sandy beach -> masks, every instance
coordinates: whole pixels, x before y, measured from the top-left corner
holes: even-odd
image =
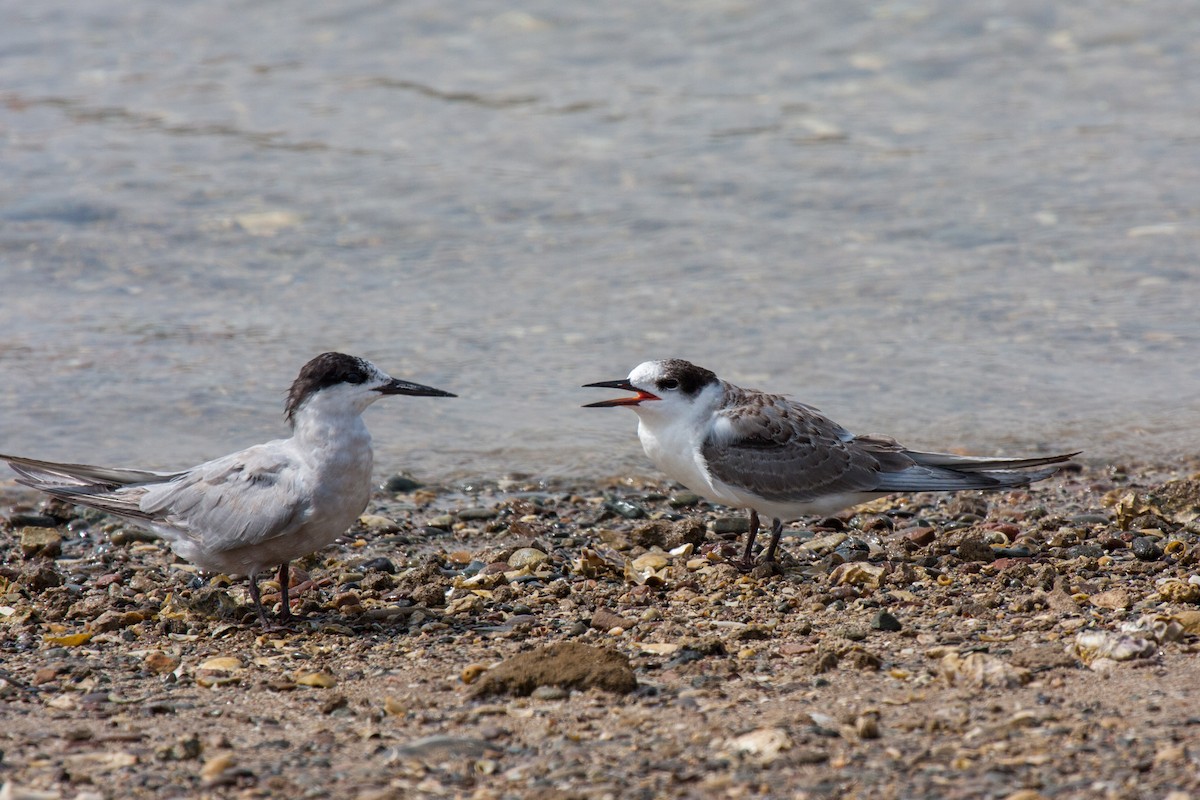
[[[1187,477],[1200,466],[1083,465],[1016,493],[892,496],[829,519],[788,526],[779,575],[764,566],[747,575],[733,567],[745,518],[654,480],[618,479],[584,486],[521,483],[439,487],[392,479],[345,538],[298,565],[291,592],[298,619],[288,630],[264,630],[249,608],[245,580],[203,579],[160,543],[120,522],[5,488],[0,575],[0,698],[5,798],[333,797],[576,798],[735,797],[1184,798],[1200,793],[1200,667],[1200,480]],[[263,582],[267,602],[278,602],[278,585]]]

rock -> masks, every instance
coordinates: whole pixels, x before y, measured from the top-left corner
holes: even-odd
[[[879,588],[884,576],[884,568],[879,565],[851,561],[838,566],[830,573],[829,580],[832,585],[848,585],[874,589]]]
[[[412,741],[392,749],[384,762],[389,765],[407,762],[417,762],[428,765],[469,763],[481,759],[490,753],[497,752],[495,748],[487,742],[479,739],[447,736],[432,736]]]
[[[532,570],[544,562],[548,560],[548,555],[544,552],[538,549],[530,547],[525,547],[519,549],[512,553],[507,560],[508,566],[514,569],[518,569],[527,568]]]
[[[1109,609],[1128,609],[1132,604],[1130,596],[1127,590],[1118,588],[1098,593],[1089,597],[1089,601],[1094,607]]]
[[[590,622],[590,627],[603,631],[607,631],[613,628],[618,628],[628,629],[637,624],[604,608],[600,608],[595,611]]]
[[[1157,587],[1158,596],[1169,602],[1192,603],[1200,603],[1200,585],[1172,578],[1165,581]]]
[[[494,518],[498,515],[497,511],[491,508],[479,507],[461,509],[457,513],[458,519],[465,521],[481,521],[490,520]],[[443,526],[436,525],[434,520],[431,520],[429,524],[439,528]]]
[[[61,554],[62,536],[56,528],[29,526],[21,529],[19,536],[19,544],[23,555],[26,559],[36,557],[55,558]]]
[[[166,674],[174,671],[179,665],[181,661],[178,657],[164,653],[158,650],[148,652],[143,661],[144,666],[151,672],[158,674]]]
[[[679,492],[668,498],[668,505],[673,508],[686,508],[691,507],[699,503],[702,499],[699,495],[689,492]]]
[[[1068,652],[1073,653],[1087,666],[1101,670],[1109,666],[1098,662],[1118,662],[1151,657],[1157,652],[1157,645],[1152,641],[1128,635],[1123,635],[1101,630],[1091,630],[1078,633],[1074,641],[1067,645]]]
[[[62,575],[56,570],[51,562],[44,560],[40,560],[24,567],[16,582],[34,592],[41,592],[47,589],[62,585],[63,581]]]
[[[583,691],[592,687],[616,693],[627,693],[637,688],[637,680],[627,657],[611,649],[594,647],[576,642],[559,642],[517,655],[486,672],[474,693],[476,697],[498,694],[528,695],[539,686],[557,686],[567,689]]]
[[[931,544],[936,538],[936,530],[931,527],[917,527],[909,530],[905,532],[905,538],[914,544],[922,547]]]
[[[880,610],[874,616],[871,621],[871,628],[875,630],[894,632],[902,630],[902,626],[899,620],[886,610]]]
[[[958,558],[970,562],[989,562],[994,561],[996,557],[994,551],[983,539],[976,537],[970,537],[960,542],[955,552]]]
[[[106,632],[122,629],[143,621],[145,618],[142,613],[136,611],[120,612],[109,610],[104,612],[97,618],[88,624],[88,629],[93,633]]]
[[[569,696],[569,692],[561,687],[555,686],[538,686],[531,694],[532,699],[549,701],[565,699]]]
[[[749,528],[749,521],[747,517],[730,517],[719,517],[712,521],[712,529],[715,534],[739,534],[748,532]]]
[[[359,524],[371,531],[377,533],[393,533],[400,530],[400,525],[394,520],[388,517],[376,514],[362,514],[358,520]]]
[[[645,509],[638,505],[625,500],[615,499],[606,501],[603,505],[605,509],[609,510],[626,519],[640,519],[647,516]]]
[[[727,747],[735,754],[751,756],[761,764],[767,764],[777,759],[782,752],[791,749],[793,742],[785,729],[776,727],[757,729],[727,741]]]
[[[403,475],[398,474],[390,477],[386,480],[383,486],[385,491],[398,494],[411,492],[417,489],[421,488],[422,484],[413,478]]]
[[[225,772],[236,766],[236,761],[232,752],[222,752],[208,759],[203,765],[200,771],[200,776],[203,782],[210,785],[214,784],[223,777]]]
[[[365,572],[370,572],[374,571],[392,575],[396,574],[396,568],[394,563],[389,559],[385,557],[376,557],[364,562],[360,565],[360,569]]]
[[[1162,558],[1163,554],[1163,550],[1159,543],[1159,540],[1154,537],[1145,536],[1135,538],[1132,543],[1132,551],[1137,558],[1144,561],[1156,561]]]
[[[1030,682],[1032,675],[1028,669],[1013,666],[997,657],[982,653],[972,653],[962,658],[956,651],[944,655],[938,665],[938,673],[948,685],[979,689],[989,688],[998,689],[1009,689],[1018,687]]]
[[[337,683],[336,678],[328,672],[322,671],[311,672],[298,674],[295,679],[295,683],[300,686],[315,688],[333,688]]]
[[[704,542],[706,537],[706,527],[702,519],[690,518],[674,522],[666,520],[654,520],[635,526],[628,536],[633,544],[649,549],[656,547],[669,551],[685,544],[698,546]]]

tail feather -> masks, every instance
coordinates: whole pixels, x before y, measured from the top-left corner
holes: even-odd
[[[878,490],[889,492],[952,491],[968,489],[999,489],[1023,486],[1050,476],[1058,471],[1058,466],[1079,453],[1073,453],[1042,457],[1008,459],[1004,458],[959,456],[950,454],[904,451],[916,464],[900,471],[879,474]]]
[[[947,468],[960,472],[978,472],[1015,470],[1067,462],[1082,451],[1049,456],[1022,458],[1006,458],[967,456],[942,453],[931,453],[905,450],[905,454],[918,463],[926,466]]]
[[[62,500],[122,516],[143,519],[151,518],[140,509],[140,501],[146,490],[144,485],[159,483],[176,477],[177,473],[164,473],[141,470],[99,467],[90,465],[57,463],[0,454],[0,460],[5,460],[18,475],[17,482],[48,494]]]

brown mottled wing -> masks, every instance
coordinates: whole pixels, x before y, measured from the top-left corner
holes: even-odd
[[[727,387],[727,406],[721,410],[701,451],[713,478],[776,502],[805,502],[828,494],[877,491],[880,472],[900,472],[913,464],[895,441],[882,437],[857,438],[812,408],[777,395],[751,394]]]

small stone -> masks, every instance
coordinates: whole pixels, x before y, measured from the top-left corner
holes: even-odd
[[[62,537],[57,529],[50,527],[41,527],[29,526],[21,529],[19,538],[19,542],[23,555],[26,559],[35,557],[54,558],[61,554]]]
[[[630,629],[635,623],[615,613],[603,608],[599,608],[594,613],[590,622],[590,627],[598,630],[605,631],[615,628]]]
[[[203,782],[207,784],[213,784],[228,770],[232,768],[236,765],[236,761],[232,753],[228,752],[223,752],[210,758],[205,762],[200,771],[200,776]]]
[[[358,522],[369,530],[378,533],[392,533],[400,530],[399,524],[391,518],[375,514],[365,514],[360,516]]]
[[[905,538],[914,544],[922,547],[931,544],[936,538],[936,530],[931,527],[917,527],[909,530],[905,532]]]
[[[793,742],[786,730],[776,727],[770,728],[761,728],[742,735],[728,741],[727,746],[735,753],[753,757],[761,764],[768,764],[778,759],[781,753],[792,748]]]
[[[1134,539],[1132,543],[1132,551],[1137,558],[1144,561],[1155,561],[1161,559],[1163,555],[1163,549],[1159,544],[1159,540],[1153,537],[1143,536]]]
[[[555,686],[538,686],[531,694],[532,699],[550,701],[564,699],[569,696],[569,692],[561,687]]]
[[[108,610],[87,625],[89,630],[96,633],[112,631],[122,629],[143,621],[145,618],[141,613],[136,611],[120,612]]]
[[[383,487],[385,491],[398,494],[411,492],[417,489],[421,488],[422,484],[410,477],[398,474],[390,477],[386,480]]]
[[[539,686],[558,686],[582,691],[593,687],[617,693],[627,693],[637,688],[637,680],[626,656],[614,650],[589,646],[578,642],[559,642],[513,656],[487,672],[475,691],[475,696],[506,693],[525,697]]]
[[[389,716],[400,717],[405,715],[407,708],[403,702],[391,695],[386,695],[383,705],[385,713]]]
[[[299,674],[295,679],[297,685],[315,688],[332,688],[337,682],[335,677],[329,673],[324,671]]]
[[[702,498],[697,494],[689,492],[681,492],[671,496],[668,500],[668,505],[673,508],[686,508],[694,506],[700,502]]]
[[[645,509],[634,503],[624,500],[615,499],[604,502],[604,507],[624,518],[629,519],[640,519],[647,516]]]
[[[880,610],[875,614],[870,623],[872,629],[881,631],[896,632],[902,630],[902,625],[898,619],[886,610]]]
[[[519,569],[526,568],[533,570],[539,565],[548,560],[548,555],[541,550],[531,547],[525,547],[517,550],[508,558],[507,562],[508,566],[514,569]]]
[[[1126,609],[1133,605],[1128,591],[1121,588],[1109,590],[1092,595],[1089,598],[1090,603],[1095,607],[1108,609]]]
[[[454,523],[454,517],[449,514],[444,514],[432,518],[428,520],[426,527],[447,531],[452,530]]]
[[[360,569],[365,572],[379,572],[391,575],[396,574],[396,568],[394,563],[389,559],[385,557],[375,557],[361,564]]]
[[[718,534],[739,534],[748,532],[749,528],[749,522],[748,518],[740,516],[736,517],[730,517],[726,516],[717,518],[712,521],[711,525],[713,533]]]
[[[460,510],[456,513],[459,519],[465,521],[481,521],[493,519],[498,515],[497,511],[491,508],[479,507],[474,507]],[[429,524],[433,525],[435,521],[431,520]]]
[[[143,661],[144,666],[151,672],[158,674],[166,674],[174,671],[180,665],[180,660],[177,656],[170,655],[158,650],[154,650],[147,654]]]
[[[989,562],[994,561],[996,557],[993,549],[980,538],[971,537],[963,540],[956,549],[955,554],[964,561],[973,562]]]

